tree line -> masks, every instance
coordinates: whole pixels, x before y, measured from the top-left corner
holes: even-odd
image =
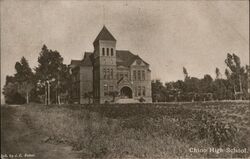
[[[25,57],[22,57],[20,61],[16,62],[15,69],[16,73],[12,76],[6,76],[6,82],[3,89],[3,93],[5,97],[5,102],[8,104],[22,104],[31,102],[42,103],[44,102],[45,96],[49,96],[51,103],[60,103],[61,98],[59,97],[63,96],[65,100],[69,101],[71,88],[70,71],[70,67],[63,63],[63,58],[58,51],[48,49],[46,45],[43,45],[41,51],[37,60],[39,65],[34,68],[35,69],[31,69],[27,60]],[[50,95],[47,94],[48,90],[48,87],[50,91]]]
[[[50,102],[60,104],[60,102],[69,103],[71,102],[72,88],[70,66],[63,63],[63,58],[58,51],[48,49],[46,45],[43,45],[37,60],[39,65],[32,69],[31,69],[27,60],[25,57],[15,63],[15,74],[11,76],[6,76],[6,82],[3,89],[3,93],[5,97],[5,102],[8,104],[22,104],[31,102],[40,103],[48,102],[48,97]],[[178,80],[174,82],[167,82],[164,84],[159,80],[152,80],[152,97],[154,102],[188,101],[226,100],[239,99],[249,99],[248,86],[248,76],[247,71],[249,66],[241,67],[240,58],[235,54],[227,54],[225,61],[227,68],[225,71],[226,78],[222,78],[222,74],[217,67],[215,71],[216,77],[214,80],[210,75],[207,74],[201,79],[189,76],[187,69],[183,67],[184,80]],[[110,92],[113,99],[118,95],[118,92]],[[93,98],[92,92],[84,95],[87,98]]]
[[[203,78],[200,79],[195,77],[191,77],[188,73],[187,68],[183,67],[184,80],[178,80],[174,82],[167,82],[164,84],[159,80],[152,80],[152,97],[154,102],[166,102],[183,101],[181,102],[188,101],[199,101],[222,100],[243,100],[250,99],[249,91],[248,87],[249,79],[249,65],[241,66],[240,58],[236,54],[232,54],[228,53],[226,59],[224,61],[227,67],[224,73],[227,78],[222,78],[222,74],[218,68],[215,69],[216,78],[214,80],[209,74],[205,74]]]

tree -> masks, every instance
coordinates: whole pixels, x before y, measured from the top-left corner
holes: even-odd
[[[201,78],[200,85],[201,85],[200,88],[200,92],[205,93],[212,93],[212,84],[213,80],[211,76],[207,74],[206,74],[202,80]]]
[[[230,73],[228,69],[226,67],[225,72],[225,74],[228,80],[230,77]]]
[[[67,92],[69,88],[70,79],[69,76],[69,67],[64,64],[63,63],[63,59],[59,52],[55,50],[56,51],[49,50],[46,45],[43,45],[43,46],[38,58],[38,67],[35,68],[36,74],[36,82],[41,84],[37,85],[39,90],[45,90],[45,86],[44,83],[51,80],[50,84],[51,88],[51,96],[52,102],[57,103],[61,102],[60,101],[60,93],[63,92]],[[41,92],[40,92],[40,93],[44,94]]]
[[[25,102],[25,98],[23,98],[19,92],[18,93],[17,86],[18,88],[17,83],[14,77],[12,76],[6,76],[6,82],[3,88],[3,94],[5,98],[5,102],[8,104],[24,104]]]
[[[110,91],[109,94],[113,99],[112,98],[112,102],[115,102],[115,98],[118,96],[119,92],[117,91]]]
[[[29,102],[30,91],[33,89],[34,85],[33,77],[33,73],[29,65],[27,59],[26,61],[25,57],[22,57],[20,61],[21,62],[16,62],[15,66],[16,72],[14,76],[16,80],[17,84],[18,91],[21,95],[25,96],[27,105]]]
[[[57,100],[55,100],[59,103],[58,104],[62,103],[60,102],[61,96],[62,93],[67,96],[68,99],[69,97],[69,93],[71,86],[71,80],[70,71],[70,67],[64,64],[62,64],[59,68],[58,77],[57,75],[56,81],[57,83],[56,88]]]
[[[215,74],[216,72],[216,79],[220,79],[221,78],[221,74],[219,68],[216,67]]]
[[[83,95],[85,96],[83,97],[88,98],[88,102],[90,105],[91,101],[92,97],[93,99],[93,92],[88,92]]]
[[[184,66],[183,69],[184,79],[187,80],[189,78],[187,70]]]
[[[250,75],[247,70],[250,72],[249,66],[242,67],[241,65],[240,58],[235,54],[228,54],[225,60],[227,67],[225,70],[226,79],[223,79],[221,74],[219,68],[215,68],[216,78],[214,81],[209,74],[205,74],[203,78],[199,79],[194,77],[190,77],[186,68],[183,66],[183,73],[185,78],[184,81],[180,80],[173,82],[169,82],[165,83],[165,88],[159,80],[152,81],[152,95],[153,101],[173,101],[173,96],[175,99],[175,101],[189,101],[194,100],[198,101],[208,99],[215,99],[219,100],[230,99],[238,99],[236,98],[245,99],[250,99],[250,93],[248,93],[248,82],[250,83],[249,79]],[[163,99],[165,96],[165,100]]]
[[[152,90],[152,100],[155,102],[164,101],[165,97],[162,91],[165,89],[161,81],[157,79],[158,80],[152,80],[151,84]]]
[[[244,67],[241,67],[241,64],[240,59],[237,55],[233,53],[232,56],[229,52],[225,61],[225,62],[228,68],[229,68],[231,72],[230,74],[228,70],[227,69],[225,73],[228,79],[233,84],[233,88],[235,96],[235,100],[238,94],[240,95],[240,99],[242,99],[243,91],[242,82],[242,78],[244,75],[245,71]]]
[[[54,78],[56,79],[58,75],[58,72],[60,72],[60,68],[63,63],[63,59],[58,51],[53,51],[48,49],[46,45],[43,45],[42,50],[38,58],[38,67],[35,68],[36,73],[36,77],[40,79],[43,82],[47,81],[45,80],[50,80]]]

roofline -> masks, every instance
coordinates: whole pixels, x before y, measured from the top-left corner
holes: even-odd
[[[107,29],[105,30],[110,34],[113,39],[114,40],[103,40],[106,41],[115,41],[116,43],[116,39],[107,28],[104,24],[101,30],[98,34],[94,41],[93,40],[93,44],[94,44],[99,41],[101,40],[98,40],[98,36],[100,35],[103,30],[103,29]]]

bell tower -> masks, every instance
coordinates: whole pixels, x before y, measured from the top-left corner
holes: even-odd
[[[103,103],[110,98],[109,92],[116,91],[117,87],[116,78],[117,69],[116,68],[116,40],[113,36],[104,25],[102,29],[96,38],[93,43],[94,47],[94,58],[93,87],[93,93],[95,101],[99,103]]]

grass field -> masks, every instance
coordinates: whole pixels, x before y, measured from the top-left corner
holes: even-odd
[[[199,157],[226,157],[230,158],[235,157],[249,157],[250,141],[249,102],[218,102],[196,103],[176,103],[154,104],[130,104],[108,105],[80,105],[46,106],[33,104],[11,109],[17,109],[22,121],[30,128],[38,131],[42,134],[48,137],[45,141],[54,144],[66,144],[72,146],[74,150],[80,151],[80,158],[173,158],[186,157],[190,158]],[[213,152],[191,152],[191,148],[199,149],[220,148],[224,151],[219,153]],[[246,152],[226,151],[229,147],[232,150],[244,150],[246,147]],[[6,106],[1,109],[10,109]]]

